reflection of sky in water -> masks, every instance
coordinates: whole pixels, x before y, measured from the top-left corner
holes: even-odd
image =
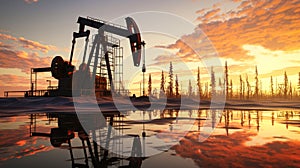
[[[248,146],[259,145],[263,145],[270,142],[277,141],[300,140],[300,128],[299,130],[300,123],[300,117],[299,112],[291,111],[236,111],[228,110],[223,113],[221,120],[218,124],[218,128],[214,130],[213,135],[219,135],[226,134],[226,130],[230,134],[237,132],[242,132],[246,131],[255,135],[250,136],[250,140],[249,140],[244,144]],[[228,116],[229,122],[227,128],[224,120],[226,120],[225,116],[228,112]],[[196,126],[192,129],[196,131]]]
[[[231,166],[256,165],[264,166],[273,164],[286,159],[291,161],[279,163],[277,166],[294,166],[300,163],[300,159],[299,155],[300,149],[300,128],[300,112],[294,111],[235,111],[237,110],[224,111],[220,120],[216,121],[211,112],[207,110],[179,111],[174,110],[170,111],[163,111],[144,112],[140,111],[131,112],[127,112],[124,119],[116,119],[114,126],[121,126],[120,129],[124,134],[136,134],[141,135],[144,128],[146,135],[146,139],[141,141],[143,146],[145,144],[163,153],[153,156],[143,161],[142,165],[145,167],[154,165],[180,167],[179,165],[186,165],[187,167],[202,166],[212,166],[216,164],[216,161],[221,162],[217,165],[226,164],[231,164]],[[64,144],[58,148],[52,147],[47,137],[30,137],[30,129],[39,132],[49,133],[51,128],[57,127],[57,118],[52,118],[50,122],[46,115],[38,115],[36,119],[31,119],[30,116],[18,116],[1,118],[0,136],[0,153],[1,157],[0,162],[0,167],[17,167],[20,165],[31,165],[35,164],[39,167],[54,167],[49,165],[45,165],[42,161],[47,160],[49,163],[53,159],[58,166],[71,166],[70,157],[68,151],[68,145]],[[151,137],[155,136],[160,139],[166,142],[177,139],[181,132],[177,129],[184,123],[189,123],[190,119],[194,120],[194,124],[192,128],[183,139],[169,150],[164,145],[163,147],[158,143],[151,141]],[[204,127],[205,121],[207,126],[212,126],[216,127],[212,135],[205,142],[198,142],[202,135],[201,131]],[[73,150],[79,161],[84,161],[82,150]],[[80,146],[81,143],[76,133],[72,143],[76,146]],[[124,152],[131,152],[131,143],[123,144]],[[123,165],[128,165],[128,160],[122,160],[117,163]],[[36,120],[37,128],[32,125],[35,120]],[[115,139],[119,139],[116,135]],[[88,164],[92,164],[90,160]]]

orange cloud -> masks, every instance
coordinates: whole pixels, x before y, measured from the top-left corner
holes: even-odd
[[[29,4],[34,3],[36,3],[40,0],[24,0],[25,2]]]
[[[26,39],[22,37],[21,37],[18,39],[21,44],[22,44],[24,48],[32,50],[38,50],[44,52],[42,53],[46,53],[50,50],[55,50],[55,47],[50,45],[44,45],[38,42],[33,41]]]
[[[51,58],[49,57],[41,57],[37,54],[39,53],[28,53],[24,51],[15,51],[7,49],[1,49],[0,47],[0,60],[1,58],[0,68],[14,68],[21,69],[22,73],[23,72],[29,73],[31,68],[38,67],[49,67],[51,62]]]
[[[13,37],[13,36],[6,34],[4,34],[0,33],[0,39],[3,40],[10,40],[17,41],[17,38]]]
[[[197,14],[202,15],[209,9],[205,8],[203,9],[199,9],[201,10],[196,11]]]
[[[2,43],[2,45],[6,45],[1,41],[12,41],[16,43],[18,44],[16,45],[21,45],[23,48],[31,50],[35,50],[40,51],[44,53],[47,53],[52,50],[57,50],[57,48],[55,46],[42,44],[38,42],[27,39],[26,39],[23,37],[21,37],[17,38],[12,36],[8,34],[6,34],[0,33],[0,45],[0,47]],[[11,46],[10,48],[12,48]]]
[[[214,9],[208,12],[203,16],[205,19],[209,19],[218,14],[221,10],[220,8],[216,8],[218,9]]]
[[[173,44],[164,47],[174,50],[176,49],[179,51],[175,54],[180,58],[190,62],[194,61],[197,56],[193,51],[192,48],[199,53],[200,57],[207,56],[213,52],[212,48],[214,47],[222,59],[230,59],[242,65],[231,67],[233,72],[239,73],[243,72],[246,73],[251,69],[253,72],[253,67],[256,63],[257,55],[251,55],[243,46],[246,44],[261,46],[272,51],[283,51],[300,50],[300,21],[298,16],[300,13],[300,5],[299,1],[293,0],[289,1],[281,0],[268,1],[248,0],[241,1],[239,0],[234,1],[240,4],[236,8],[229,11],[221,11],[218,9],[223,7],[222,6],[209,9],[201,9],[196,12],[199,16],[197,20],[201,21],[193,33],[183,36]],[[157,56],[154,61],[166,63],[168,61],[169,57]],[[291,75],[299,71],[294,67],[287,69]],[[268,55],[271,57],[284,57],[284,55]],[[282,68],[278,68],[278,71],[283,70]],[[271,73],[280,73],[276,71]],[[265,74],[268,76],[271,74]]]
[[[195,33],[193,33],[189,35],[184,35],[173,44],[171,44],[167,46],[157,46],[155,47],[174,50],[178,50],[176,54],[174,55],[169,56],[165,55],[161,55],[154,58],[154,65],[157,65],[169,63],[170,61],[175,62],[196,62],[200,63],[202,58],[203,59],[217,56],[217,53],[215,49],[209,40],[205,35],[200,29],[196,28]]]
[[[50,45],[46,45],[30,40],[23,38],[24,37],[17,38],[7,34],[0,33],[0,57],[1,61],[0,64],[0,68],[4,69],[0,76],[0,92],[2,97],[4,91],[17,90],[27,90],[30,88],[29,83],[29,74],[31,68],[44,67],[49,67],[51,63],[52,57],[41,57],[40,52],[46,53],[51,50],[55,50],[57,48]],[[41,74],[39,77],[39,82],[41,81],[41,84],[39,83],[39,89],[44,89],[47,87],[46,78],[45,74]],[[12,75],[8,75],[5,71],[5,69],[18,69],[22,72],[18,72]],[[22,47],[27,50],[21,50],[18,46]]]
[[[9,49],[13,48],[13,46],[8,44],[4,44],[4,43],[0,41],[0,48],[5,48]]]
[[[231,0],[234,2],[239,2],[243,0],[241,0]]]
[[[244,9],[250,5],[251,5],[251,2],[249,1],[245,1],[241,2],[241,3],[238,7],[238,9]]]
[[[217,53],[222,60],[228,59],[233,64],[229,63],[229,71],[230,77],[235,85],[239,83],[239,77],[241,74],[244,81],[247,74],[251,83],[254,79],[254,75],[255,65],[258,65],[259,71],[259,78],[270,78],[270,76],[283,76],[284,70],[289,75],[297,75],[300,69],[296,66],[297,58],[293,55],[300,50],[300,21],[298,16],[300,13],[300,4],[295,1],[276,0],[272,1],[245,0],[236,2],[240,4],[235,9],[225,12],[218,10],[216,7],[223,9],[222,6],[216,6],[210,9],[202,9],[195,12],[198,16],[199,25],[195,28],[194,32],[183,36],[174,43],[166,46],[157,46],[155,47],[173,50],[176,52],[169,55],[160,55],[153,59],[154,61],[153,65],[168,65],[169,61],[176,62],[176,59],[186,62],[195,62],[206,58]],[[252,47],[249,51],[245,46],[258,46],[256,49]],[[270,64],[272,60],[274,64]],[[182,72],[179,76],[183,76]],[[264,64],[270,61],[269,64]]]
[[[153,59],[155,62],[156,63],[150,64],[149,65],[149,66],[156,65],[162,65],[169,64],[171,62],[176,62],[181,60],[175,55],[170,55],[172,56],[168,55],[160,55],[158,56]]]

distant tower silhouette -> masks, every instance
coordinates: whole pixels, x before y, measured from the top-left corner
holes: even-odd
[[[216,86],[215,75],[213,69],[213,67],[211,67],[211,95],[212,97],[216,95],[216,89],[215,91]]]
[[[257,65],[255,68],[255,97],[258,98],[259,92],[259,83],[258,74]]]

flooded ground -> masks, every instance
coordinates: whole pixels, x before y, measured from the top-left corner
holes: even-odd
[[[97,122],[99,116],[94,114],[78,116],[74,113],[36,113],[0,118],[0,167],[78,167],[82,166],[97,167],[299,167],[300,163],[300,111],[287,110],[289,111],[229,110],[165,110],[163,111],[130,111],[122,113],[108,113],[103,116],[105,124]],[[106,127],[109,123],[112,127]]]

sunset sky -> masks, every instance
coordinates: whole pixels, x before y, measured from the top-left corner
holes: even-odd
[[[294,87],[298,84],[298,77],[300,58],[300,0],[214,0],[210,1],[190,0],[140,1],[136,0],[110,1],[64,1],[54,0],[50,1],[40,0],[21,0],[15,1],[3,0],[0,9],[1,24],[0,29],[0,96],[3,96],[3,90],[29,90],[29,73],[31,67],[49,67],[54,55],[62,55],[65,60],[69,59],[72,36],[72,31],[78,31],[77,16],[91,16],[104,20],[113,21],[125,26],[125,21],[117,18],[131,16],[136,20],[141,32],[146,32],[141,36],[146,42],[146,63],[150,72],[155,76],[153,81],[158,84],[153,86],[158,89],[161,69],[168,70],[169,62],[174,62],[174,72],[179,75],[179,79],[186,87],[188,78],[184,78],[181,64],[176,65],[176,59],[180,59],[191,72],[195,73],[199,65],[203,74],[203,80],[208,80],[207,65],[202,63],[212,55],[218,58],[223,65],[227,59],[229,67],[230,78],[238,86],[238,76],[242,75],[244,79],[247,73],[249,79],[254,80],[255,65],[258,66],[259,77],[264,84],[263,88],[268,89],[271,74],[281,84],[283,80],[283,75],[285,70]],[[182,19],[182,24],[169,28],[169,34],[152,33],[153,29],[162,30],[165,25],[171,25]],[[46,79],[52,79],[50,74],[41,75],[40,82],[41,89],[47,85]],[[83,49],[84,40],[78,40],[75,56],[80,55]],[[127,78],[135,78],[135,82],[131,81],[125,82],[138,84],[141,79],[140,73],[131,73],[136,75]],[[155,15],[149,14],[146,20],[144,15],[135,12],[157,11]],[[128,54],[128,49],[124,43],[124,52]],[[163,16],[173,17],[168,20]],[[163,12],[159,18],[158,12]]]

